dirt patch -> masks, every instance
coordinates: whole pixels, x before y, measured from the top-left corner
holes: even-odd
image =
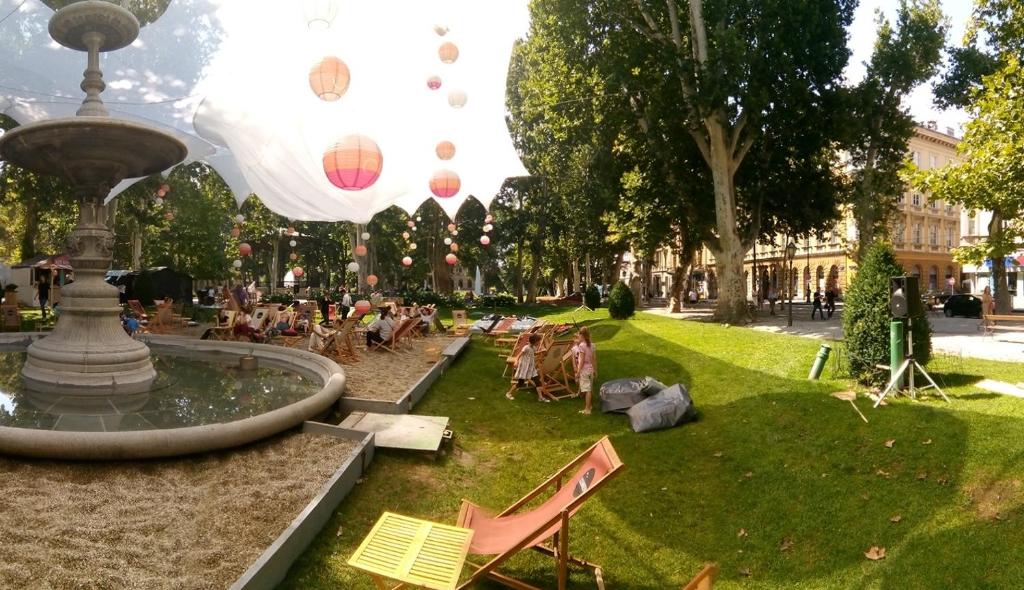
[[[981,485],[971,487],[967,489],[967,494],[971,501],[970,505],[979,518],[986,520],[1003,520],[1007,514],[1021,504],[1022,496],[1022,481],[1018,479],[989,482]]]
[[[236,450],[171,460],[112,463],[71,463],[0,458],[0,495],[5,499],[0,518],[0,588],[157,588],[224,589],[242,574],[301,511],[356,448],[356,442],[331,437],[292,433]]]
[[[433,367],[439,357],[431,359],[427,352],[427,348],[435,348],[442,351],[456,338],[445,336],[432,336],[409,341],[396,353],[380,350],[361,353],[361,361],[357,363],[345,364],[343,368],[346,376],[346,388],[345,397],[390,401],[397,401]]]

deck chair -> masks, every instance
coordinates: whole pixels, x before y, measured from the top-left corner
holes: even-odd
[[[471,587],[486,577],[509,587],[524,590],[541,590],[496,571],[499,566],[521,550],[531,548],[556,559],[557,589],[566,590],[569,563],[593,570],[600,590],[604,587],[601,567],[571,556],[568,552],[570,520],[591,496],[622,469],[623,465],[611,444],[609,438],[605,436],[539,486],[508,508],[495,516],[467,500],[463,500],[457,526],[475,531],[469,549],[470,556],[493,555],[484,565],[466,561],[474,573],[457,588],[463,589]],[[546,493],[551,494],[542,503],[525,512],[519,510],[539,499]],[[551,539],[550,546],[543,544]]]
[[[495,342],[498,337],[507,335],[510,327],[519,320],[516,316],[502,318],[494,327],[484,333],[486,337],[492,338],[492,343]]]
[[[210,329],[210,339],[213,340],[223,341],[232,339],[233,335],[233,330],[236,320],[238,312],[229,310],[224,312],[225,316],[225,320],[223,324],[218,324],[211,328]]]
[[[361,359],[356,347],[354,337],[354,331],[355,327],[358,322],[358,318],[348,318],[343,321],[338,329],[334,332],[333,337],[334,342],[331,347],[331,352],[336,360],[340,362],[359,362]]]
[[[506,357],[505,368],[502,375],[504,377],[508,375],[509,371],[514,371],[515,367],[515,361],[523,347],[527,345],[529,341],[530,333],[526,332],[519,335],[511,350]],[[501,351],[498,356],[502,356]]]
[[[173,308],[170,303],[165,303],[158,306],[156,312],[150,319],[147,327],[149,331],[158,334],[165,334],[171,332],[180,327],[180,322],[176,322],[174,318]]]
[[[141,322],[144,320],[148,321],[150,319],[144,307],[138,299],[132,299],[127,301],[130,309],[135,315],[137,319]]]
[[[2,311],[2,327],[3,331],[11,330],[16,331],[20,331],[21,327],[21,323],[19,311],[17,305],[5,305],[0,308]]]
[[[720,569],[716,564],[709,564],[694,578],[681,589],[684,590],[712,590],[715,577]]]
[[[332,358],[337,354],[334,347],[336,345],[334,337],[335,330],[327,328],[317,323],[313,323],[311,328],[311,332],[309,338],[308,351]]]
[[[378,343],[374,343],[371,349],[383,348],[393,353],[396,353],[402,340],[413,325],[419,323],[419,319],[411,318],[403,321],[394,328],[389,339],[383,341]]]
[[[566,369],[566,359],[570,362],[569,367],[571,367],[572,341],[553,341],[543,353],[537,364],[538,375],[540,383],[538,390],[547,397],[554,399],[577,397],[580,393],[573,387],[573,372]]]
[[[465,336],[469,335],[470,324],[468,318],[468,312],[465,310],[452,310],[452,314],[453,322],[452,329],[455,336]]]

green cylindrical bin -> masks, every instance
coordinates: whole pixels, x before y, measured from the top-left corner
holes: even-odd
[[[890,324],[890,374],[889,381],[897,373],[904,359],[905,342],[904,341],[904,325],[902,320],[893,320]],[[897,386],[902,387],[902,383]]]
[[[817,380],[820,376],[830,355],[831,349],[830,345],[826,343],[823,343],[818,352],[809,374],[808,379],[813,380]]]

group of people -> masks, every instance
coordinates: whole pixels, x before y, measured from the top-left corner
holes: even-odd
[[[393,305],[379,307],[378,317],[366,328],[366,344],[368,348],[390,340],[393,332],[406,320],[412,318],[419,318],[419,324],[415,327],[422,335],[427,335],[435,321],[437,310],[428,306],[421,307],[415,303],[410,308],[399,308]]]
[[[811,320],[815,319],[816,313],[822,320],[826,319],[825,312],[829,319],[833,316],[835,309],[836,295],[834,289],[826,289],[824,296],[819,288],[814,291],[812,302],[812,311]]]
[[[589,328],[584,325],[576,334],[571,351],[574,371],[580,394],[584,397],[584,408],[580,410],[580,414],[589,415],[592,411],[592,396],[593,382],[597,373],[596,355]],[[541,334],[533,333],[514,360],[515,370],[513,377],[516,381],[515,387],[505,393],[507,399],[514,400],[513,390],[525,388],[528,382],[536,390],[538,402],[550,402],[549,398],[545,397],[541,389],[541,382],[537,366],[537,353],[536,348],[542,338]]]

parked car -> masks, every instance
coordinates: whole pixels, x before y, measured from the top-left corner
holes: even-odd
[[[968,294],[955,294],[948,297],[944,305],[944,316],[949,317],[960,316],[980,318],[982,310],[982,300],[975,296]]]

